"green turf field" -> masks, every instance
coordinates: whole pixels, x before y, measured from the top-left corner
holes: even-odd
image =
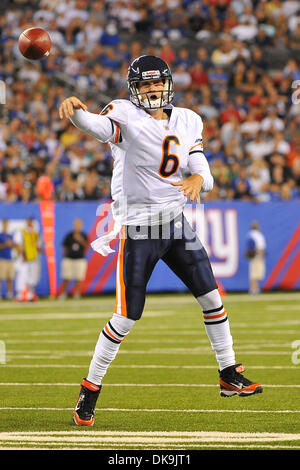
[[[128,336],[105,378],[103,389],[97,405],[94,428],[79,428],[72,423],[72,412],[78,395],[80,381],[86,374],[98,335],[106,321],[110,319],[114,303],[114,297],[89,298],[78,301],[69,300],[65,301],[44,300],[34,303],[20,304],[4,301],[0,302],[0,339],[6,344],[6,363],[0,366],[0,448],[77,449],[300,449],[300,363],[300,308],[300,294],[278,293],[258,296],[228,295],[223,298],[228,313],[238,362],[242,362],[246,368],[245,377],[263,383],[264,393],[255,396],[223,398],[219,397],[217,365],[205,332],[200,308],[191,295],[148,295],[143,317]]]

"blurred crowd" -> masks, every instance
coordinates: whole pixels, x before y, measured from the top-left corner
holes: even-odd
[[[58,106],[65,97],[75,95],[87,104],[90,112],[99,112],[111,99],[128,97],[126,79],[128,63],[141,54],[155,54],[167,61],[171,67],[176,91],[173,105],[191,108],[200,114],[204,122],[204,147],[215,181],[214,190],[206,196],[206,200],[291,200],[300,196],[300,102],[300,14],[300,2],[296,0],[140,0],[8,0],[2,0],[0,6],[0,78],[6,85],[6,103],[0,105],[0,201],[34,201],[43,196],[39,188],[40,177],[47,177],[54,198],[61,201],[88,200],[110,197],[110,182],[112,167],[109,146],[84,135],[68,121],[59,119]],[[22,57],[18,49],[18,37],[23,30],[33,26],[42,27],[49,32],[52,42],[51,55],[40,61],[30,61]]]

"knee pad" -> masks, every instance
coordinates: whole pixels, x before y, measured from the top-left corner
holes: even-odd
[[[130,319],[124,316],[114,313],[110,321],[112,327],[116,330],[119,335],[126,336],[134,325],[135,324],[135,320]]]
[[[219,306],[222,306],[222,300],[218,290],[217,288],[206,294],[197,297],[197,300],[201,306],[203,311],[206,311],[221,307]]]

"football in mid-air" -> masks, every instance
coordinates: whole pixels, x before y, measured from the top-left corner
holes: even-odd
[[[19,49],[22,55],[28,59],[34,60],[38,60],[46,57],[49,55],[51,47],[51,40],[48,32],[41,28],[34,27],[25,30],[21,34],[18,41]]]

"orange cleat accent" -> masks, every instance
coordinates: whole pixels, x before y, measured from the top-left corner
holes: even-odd
[[[259,393],[262,393],[263,389],[261,384],[252,382],[243,376],[242,373],[246,370],[242,364],[235,364],[237,365],[230,366],[220,372],[219,382],[220,384],[220,395],[223,397],[228,397],[236,395],[241,396],[248,396]]]
[[[74,419],[75,424],[77,424],[79,426],[93,426],[94,424],[95,419],[94,416],[89,420],[86,420],[80,419],[76,411],[76,408],[75,408],[73,417]]]
[[[93,426],[95,418],[94,416],[94,412],[97,400],[101,390],[102,386],[97,385],[90,382],[84,378],[81,382],[81,387],[73,414],[73,419],[76,425],[81,426]]]

